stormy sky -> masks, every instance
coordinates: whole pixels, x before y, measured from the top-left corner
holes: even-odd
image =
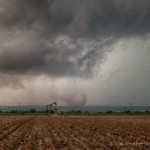
[[[150,0],[58,0],[0,0],[0,105],[16,105],[20,101],[22,105],[39,104],[45,104],[57,101],[58,105],[128,105],[132,102],[135,105],[150,105],[150,7]]]

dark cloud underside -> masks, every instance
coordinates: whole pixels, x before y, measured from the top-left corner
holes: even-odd
[[[122,38],[134,37],[135,36],[142,37],[148,35],[150,31],[150,8],[149,10],[150,0],[113,0],[109,1],[103,0],[75,0],[77,1],[69,0],[19,0],[0,0],[0,73],[11,74],[45,74],[56,77],[61,76],[75,76],[84,77],[90,75],[94,66],[103,59],[105,53],[111,50],[109,47],[118,40]]]

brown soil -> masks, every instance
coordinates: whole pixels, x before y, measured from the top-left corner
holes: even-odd
[[[150,150],[150,117],[114,117],[110,116],[104,117],[106,116],[100,117],[86,117],[52,116],[0,116],[0,150],[106,150],[131,150],[135,149],[144,150]]]

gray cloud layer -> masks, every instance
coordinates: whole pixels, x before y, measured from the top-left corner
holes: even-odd
[[[75,0],[77,1],[69,0],[29,0],[31,1],[23,0],[0,0],[0,72],[7,74],[30,74],[34,75],[39,74],[45,74],[56,77],[60,76],[76,76],[83,77],[91,75],[94,66],[104,58],[105,53],[111,50],[109,47],[119,39],[122,38],[137,36],[142,37],[150,33],[150,8],[149,10],[150,0],[114,0],[110,1],[102,0]]]
[[[61,105],[125,105],[131,102],[138,105],[149,104],[150,74],[150,59],[149,61],[150,53],[150,8],[150,0],[61,0],[0,0],[0,96],[0,104],[15,104],[19,101],[23,104],[46,104],[56,100]]]

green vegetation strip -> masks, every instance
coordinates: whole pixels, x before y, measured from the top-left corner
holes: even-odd
[[[112,111],[110,110],[106,111],[92,112],[77,110],[72,110],[70,111],[62,111],[61,110],[60,115],[149,115],[150,113],[150,111],[149,110],[145,111],[132,111],[128,110],[122,111]],[[44,110],[39,111],[35,109],[31,109],[29,110],[19,110],[21,111],[17,110],[0,110],[0,114],[23,114],[21,115],[28,114],[50,114],[48,113],[53,114],[55,113],[52,111],[51,112]]]

